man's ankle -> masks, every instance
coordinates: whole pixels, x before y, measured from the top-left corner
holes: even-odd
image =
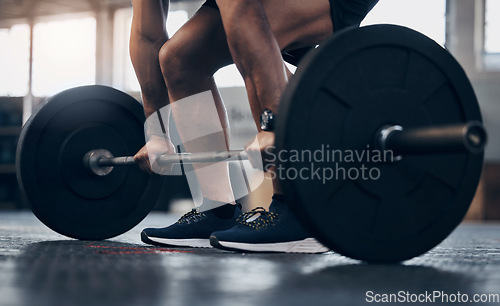
[[[210,210],[211,211],[218,217],[224,219],[230,218],[234,215],[235,203],[229,203],[212,200],[207,198],[203,198],[203,200],[202,204],[198,207],[198,211],[201,212]]]
[[[275,193],[274,195],[273,193],[272,199],[280,202],[288,203],[288,201],[284,194],[279,194]]]
[[[236,207],[236,205],[234,204],[225,204],[225,205],[212,209],[212,212],[218,217],[222,219],[228,219],[232,217],[233,217]]]

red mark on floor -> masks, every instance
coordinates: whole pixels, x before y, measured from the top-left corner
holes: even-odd
[[[96,253],[103,254],[116,254],[120,255],[129,254],[148,254],[169,253],[194,253],[191,251],[177,250],[173,249],[163,248],[138,247],[124,247],[102,246],[90,244],[84,247],[99,249]]]

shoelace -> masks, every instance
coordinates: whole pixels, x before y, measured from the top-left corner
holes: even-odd
[[[183,215],[183,216],[176,222],[180,224],[183,223],[188,223],[195,222],[201,219],[204,215],[196,210],[197,209],[192,209],[192,210]]]
[[[258,207],[254,209],[239,216],[236,221],[239,224],[245,225],[251,227],[255,229],[259,229],[267,226],[273,224],[274,220],[278,218],[278,214],[273,212],[267,211],[262,207]],[[257,214],[261,214],[258,218],[250,222],[247,221]]]

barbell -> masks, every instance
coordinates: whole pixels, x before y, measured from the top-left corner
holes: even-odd
[[[353,258],[370,262],[389,262],[405,260],[425,253],[446,238],[462,220],[473,198],[481,172],[486,135],[474,91],[462,68],[448,52],[432,40],[413,30],[395,25],[376,25],[339,32],[305,57],[288,85],[282,98],[276,128],[277,169],[284,172],[283,186],[293,212],[310,233],[332,250]],[[18,181],[36,216],[50,228],[66,236],[87,240],[107,239],[126,232],[142,220],[156,203],[162,180],[162,176],[145,174],[136,167],[122,167],[135,164],[132,157],[144,144],[143,125],[145,120],[141,106],[135,99],[113,88],[101,86],[85,86],[67,90],[50,98],[25,124],[19,140],[16,162]],[[247,158],[243,150],[164,155],[157,158],[162,164],[181,163],[218,162],[234,157],[242,160]],[[363,167],[377,170],[378,175],[369,179],[351,175]],[[297,152],[320,152],[321,159],[297,159]],[[390,160],[369,158],[379,152],[394,152]],[[303,177],[304,169],[318,175]]]
[[[392,157],[396,161],[403,157],[397,153],[415,154],[424,153],[467,151],[474,153],[482,152],[486,143],[486,132],[482,124],[476,121],[472,121],[465,124],[461,124],[415,128],[404,130],[402,126],[394,125],[382,127],[375,135],[375,148],[381,151],[389,151],[398,155]],[[245,150],[229,150],[227,151],[213,151],[194,153],[181,153],[158,155],[156,162],[163,167],[176,164],[210,163],[249,160]],[[122,166],[137,165],[134,156],[124,156],[116,157],[109,151],[105,149],[95,149],[86,153],[83,158],[83,164],[91,173],[100,176],[108,175],[115,166]],[[236,160],[229,160],[236,157]]]

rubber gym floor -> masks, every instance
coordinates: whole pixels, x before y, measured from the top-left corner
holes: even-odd
[[[175,249],[151,247],[141,243],[139,233],[143,227],[164,226],[175,221],[178,215],[153,212],[139,225],[127,233],[110,240],[95,242],[73,240],[57,234],[44,226],[29,212],[0,212],[0,305],[250,305],[363,305],[398,297],[394,304],[403,304],[420,299],[422,305],[434,305],[464,302],[467,297],[469,304],[499,304],[500,286],[500,223],[464,223],[440,245],[426,254],[400,264],[372,265],[349,259],[332,252],[318,255],[288,254],[242,254],[210,249]],[[473,303],[474,298],[490,302]]]

